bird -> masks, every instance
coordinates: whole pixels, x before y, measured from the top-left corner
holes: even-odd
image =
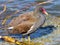
[[[37,30],[37,28],[41,27],[44,23],[46,19],[46,15],[48,15],[48,14],[45,9],[46,8],[41,7],[43,6],[37,5],[35,9],[33,11],[24,13],[19,15],[18,17],[13,18],[9,24],[8,23],[9,27],[6,29],[8,29],[8,33],[11,34],[22,34],[24,38],[25,35],[28,35],[28,39],[30,42],[30,36],[29,35],[35,31]]]

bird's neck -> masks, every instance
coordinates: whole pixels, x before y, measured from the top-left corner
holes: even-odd
[[[40,13],[38,13],[38,18],[41,22],[42,19],[44,21],[46,18],[44,14]]]
[[[45,22],[45,18],[46,19],[44,14],[40,13],[38,9],[35,9],[33,13],[33,17],[34,15],[37,19],[37,23],[38,21],[39,25],[43,24]]]
[[[37,12],[35,16],[37,16],[38,27],[39,26],[41,25],[44,24],[45,20],[46,19],[44,14],[38,12],[38,14]]]

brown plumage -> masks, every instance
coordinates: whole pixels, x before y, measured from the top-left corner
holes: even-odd
[[[17,34],[22,33],[26,33],[31,27],[34,23],[35,21],[36,23],[37,18],[32,15],[32,11],[31,13],[27,13],[20,15],[17,17],[13,19],[12,20],[9,24],[9,26],[13,26],[15,28],[11,31],[10,32],[10,33]]]

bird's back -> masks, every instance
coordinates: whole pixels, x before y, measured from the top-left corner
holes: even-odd
[[[14,28],[11,32],[11,33],[15,32],[15,34],[18,33],[24,33],[28,31],[31,27],[37,20],[37,18],[33,16],[33,12],[29,12],[31,13],[26,13],[22,14],[17,17],[13,19],[12,20],[9,24],[9,26],[13,26]]]

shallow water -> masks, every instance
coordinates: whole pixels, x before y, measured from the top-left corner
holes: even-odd
[[[0,20],[2,20],[8,15],[12,15],[12,18],[7,21],[6,24],[8,24],[13,17],[18,16],[18,15],[26,12],[33,11],[37,3],[35,3],[39,0],[0,0],[0,11],[4,10],[3,9],[3,6],[1,5],[6,4],[7,8],[7,9],[4,13],[0,14]],[[45,36],[47,36],[56,30],[54,24],[55,22],[51,24],[48,24],[47,26],[39,28],[40,29],[36,29],[38,30],[30,35],[32,40],[34,38],[39,38],[40,40],[40,37]],[[60,0],[54,0],[50,3],[42,5],[47,11],[50,15],[56,16],[60,16]],[[18,34],[14,35],[9,35],[13,37],[18,37],[19,38],[20,37],[21,39],[22,35],[21,34],[17,35]],[[12,14],[17,10],[21,11],[15,14]],[[1,33],[2,32],[4,31],[0,31],[0,34],[3,35],[5,34]],[[0,22],[0,26],[2,26],[1,23],[3,22]],[[48,19],[47,23],[49,23],[49,21]],[[33,6],[31,5],[34,4]],[[53,16],[52,19],[54,18]],[[51,16],[50,18],[51,20]],[[51,21],[50,19],[50,23]],[[43,0],[41,0],[41,1],[42,1]],[[58,21],[58,18],[57,19]],[[53,21],[54,21],[54,20],[53,19]],[[59,19],[59,21],[60,21],[60,20]],[[59,24],[58,23],[58,25],[59,25]],[[27,37],[27,36],[26,35],[26,37]]]

